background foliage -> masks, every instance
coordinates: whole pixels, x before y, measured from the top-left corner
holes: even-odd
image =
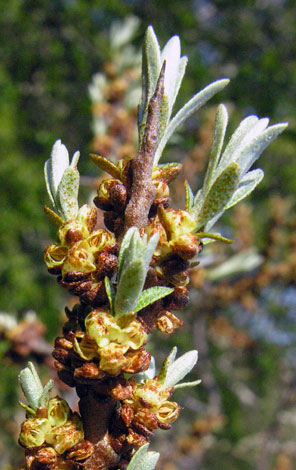
[[[295,450],[292,445],[295,432],[295,314],[296,308],[295,265],[295,213],[296,161],[294,155],[296,135],[295,115],[296,73],[295,57],[296,31],[293,1],[275,0],[200,1],[178,0],[165,1],[81,0],[23,1],[11,0],[3,4],[0,15],[1,61],[0,65],[1,157],[0,163],[2,222],[0,241],[1,310],[20,318],[29,310],[34,310],[47,329],[46,338],[50,341],[57,334],[63,305],[70,300],[48,275],[42,260],[42,250],[56,234],[43,215],[42,205],[47,201],[43,179],[43,165],[55,140],[61,137],[71,152],[81,150],[80,171],[85,177],[97,176],[97,172],[87,157],[92,148],[92,109],[87,89],[92,76],[113,60],[108,34],[112,23],[131,14],[141,19],[133,44],[139,48],[146,26],[152,23],[162,44],[173,34],[180,35],[183,53],[189,56],[187,77],[179,98],[182,102],[211,81],[227,76],[232,79],[226,90],[211,101],[210,107],[190,119],[179,138],[179,143],[166,152],[166,159],[185,159],[185,169],[193,186],[199,182],[207,155],[212,129],[214,104],[224,100],[231,112],[230,132],[246,114],[269,115],[272,123],[289,120],[289,129],[264,154],[260,162],[267,175],[247,207],[243,206],[225,221],[224,234],[236,239],[234,246],[226,250],[217,244],[203,258],[206,265],[210,259],[221,260],[255,245],[268,262],[248,274],[234,273],[221,284],[217,277],[207,278],[203,268],[193,273],[192,308],[182,316],[187,325],[177,338],[180,349],[188,349],[188,334],[192,335],[193,346],[200,350],[198,374],[204,382],[194,397],[184,396],[183,402],[190,410],[185,411],[177,433],[169,437],[175,442],[163,441],[164,458],[159,468],[166,469],[220,468],[222,458],[226,468],[288,470],[296,467]],[[22,412],[16,409],[18,394],[16,383],[17,372],[28,357],[12,348],[13,340],[3,334],[1,345],[2,362],[0,407],[3,424],[2,468],[14,468],[21,460],[21,453],[14,449]],[[45,349],[35,357],[41,363],[48,362],[41,325],[38,338]],[[155,349],[162,348],[164,355],[171,345],[159,336]],[[183,197],[181,183],[175,190],[177,205]],[[169,458],[174,447],[174,460]],[[193,178],[191,169],[199,173]]]

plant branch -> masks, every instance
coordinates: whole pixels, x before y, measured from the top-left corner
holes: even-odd
[[[143,144],[133,162],[133,180],[131,192],[131,198],[125,213],[125,220],[124,233],[131,227],[134,226],[141,228],[146,227],[149,212],[155,195],[155,188],[152,181],[152,173],[154,156],[157,148],[159,129],[159,118],[164,90],[164,84],[165,62],[164,62],[160,73],[155,91],[149,102],[146,126],[144,131]]]

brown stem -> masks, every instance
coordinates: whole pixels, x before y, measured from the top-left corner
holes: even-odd
[[[94,444],[94,451],[90,458],[84,463],[84,470],[104,470],[115,464],[120,458],[120,457],[113,449],[110,442],[109,430],[111,421],[116,405],[116,401],[109,397],[97,395],[90,387],[87,393],[80,398],[79,406],[82,419],[85,438]]]
[[[125,213],[125,220],[124,233],[131,227],[134,226],[141,228],[146,227],[149,212],[155,195],[155,188],[152,181],[152,172],[154,156],[157,148],[159,128],[159,119],[160,111],[164,90],[164,83],[165,61],[161,70],[155,91],[149,102],[148,109],[147,119],[141,148],[133,161],[133,180],[131,192],[131,197]]]

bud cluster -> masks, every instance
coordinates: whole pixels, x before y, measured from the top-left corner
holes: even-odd
[[[141,446],[148,442],[154,431],[158,428],[166,430],[171,428],[170,424],[178,418],[180,408],[178,404],[168,400],[173,391],[173,388],[166,388],[159,382],[157,376],[153,379],[147,379],[142,383],[138,383],[132,378],[127,381],[126,387],[121,387],[118,395],[116,388],[111,391],[112,395],[122,402],[117,411],[118,415],[123,422],[127,429],[127,435],[126,440],[130,445],[137,446]],[[121,400],[124,390],[125,392],[125,398]]]
[[[73,295],[79,296],[83,301],[94,306],[99,306],[106,302],[107,298],[103,284],[104,276],[111,276],[115,273],[117,266],[117,259],[116,255],[118,251],[116,240],[112,234],[105,229],[96,229],[96,210],[88,205],[83,205],[79,211],[75,220],[70,220],[64,223],[59,227],[58,234],[59,243],[48,246],[45,250],[44,259],[50,273],[58,276],[58,282],[64,287]]]
[[[77,413],[72,413],[67,403],[59,397],[55,397],[49,401],[46,407],[38,407],[35,412],[22,423],[19,441],[22,446],[26,448],[26,463],[28,469],[45,469],[55,470],[62,469],[73,470],[79,468],[79,463],[88,458],[93,453],[93,447],[90,442],[84,440],[84,434],[80,417]]]

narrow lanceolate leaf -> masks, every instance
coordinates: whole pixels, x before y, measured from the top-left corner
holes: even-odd
[[[152,27],[153,26],[149,26],[146,33],[143,46],[142,59],[142,96],[141,107],[139,115],[141,125],[147,110],[148,103],[154,92],[159,75],[161,67],[161,58],[159,44],[156,36]]]
[[[51,187],[53,194],[55,200],[56,196],[60,182],[64,172],[69,165],[69,156],[68,151],[64,144],[62,144],[61,140],[57,140],[53,146],[49,162],[50,162],[50,175]]]
[[[47,191],[52,204],[54,206],[56,205],[55,198],[55,192],[53,187],[52,186],[51,181],[50,164],[50,160],[48,160],[45,162],[44,169],[44,173]]]
[[[137,450],[137,451],[132,458],[127,468],[127,470],[154,470],[156,466],[160,454],[156,452],[147,452],[149,445],[150,444],[145,444]]]
[[[130,245],[131,239],[134,234],[137,230],[137,228],[135,227],[131,227],[126,233],[122,241],[118,258],[118,270],[117,279],[119,280],[121,275],[122,269],[125,261],[130,250]]]
[[[167,371],[166,378],[163,384],[163,388],[168,388],[173,387],[185,377],[192,370],[196,363],[198,358],[198,352],[195,350],[188,352],[172,363],[169,367]]]
[[[174,347],[171,352],[164,361],[162,365],[161,369],[158,375],[158,379],[159,383],[164,383],[166,379],[169,367],[172,365],[176,357],[177,351],[177,347]]]
[[[178,36],[173,36],[166,44],[161,54],[161,62],[166,61],[166,70],[164,83],[165,93],[167,95],[168,99],[169,115],[171,112],[173,104],[173,100],[175,95],[176,82],[178,77],[179,71],[179,67],[180,55],[181,51],[180,40]]]
[[[219,164],[219,169],[224,169],[232,159],[234,152],[239,149],[246,136],[250,133],[251,129],[258,123],[258,116],[251,115],[244,119],[240,124],[233,134],[222,155]]]
[[[46,406],[49,400],[49,394],[53,387],[54,383],[54,382],[51,378],[47,383],[43,389],[42,393],[39,399],[39,406]]]
[[[224,210],[227,204],[237,187],[239,182],[240,173],[240,169],[237,163],[234,162],[229,165],[216,180],[206,196],[200,211],[199,214],[196,214],[197,220],[197,230],[200,228],[205,226],[207,222],[213,218],[219,213]]]
[[[110,174],[113,178],[118,179],[120,179],[120,171],[116,165],[115,165],[107,159],[103,157],[94,154],[90,154],[90,157],[93,162],[102,170]]]
[[[157,287],[152,287],[143,291],[141,294],[136,306],[134,310],[135,313],[141,310],[147,306],[168,295],[173,292],[173,288],[162,287],[160,286],[155,286]]]
[[[30,407],[35,411],[39,405],[39,400],[43,392],[43,388],[38,375],[32,363],[29,362],[27,367],[21,371],[18,377],[21,387]]]
[[[167,124],[169,116],[169,103],[167,95],[164,92],[162,99],[159,116],[159,126],[158,137],[158,141],[160,141],[165,131]]]
[[[146,274],[143,259],[139,259],[132,262],[122,271],[120,279],[118,285],[117,291],[115,299],[115,316],[118,316],[133,312],[138,300],[144,284]]]
[[[287,127],[287,123],[282,123],[275,125],[271,126],[255,138],[243,149],[239,156],[236,160],[240,167],[243,174],[249,169],[261,154],[266,147]]]
[[[149,240],[146,247],[144,252],[143,253],[144,262],[145,270],[145,276],[147,272],[151,261],[151,259],[158,243],[159,237],[158,233],[155,233]]]
[[[105,288],[109,302],[110,306],[111,313],[114,314],[114,305],[115,295],[115,291],[111,282],[109,278],[106,276],[104,280]]]
[[[168,125],[164,135],[161,140],[157,149],[154,160],[154,165],[158,165],[157,164],[162,154],[164,148],[169,139],[175,131],[192,113],[196,111],[204,104],[215,94],[220,91],[229,83],[229,79],[223,79],[215,82],[211,84],[195,95],[181,108]]]
[[[175,385],[174,389],[176,390],[177,389],[193,387],[199,385],[201,382],[201,380],[197,380],[195,381],[182,383]]]
[[[185,207],[186,211],[190,212],[193,206],[194,202],[194,195],[188,182],[186,179],[184,185],[185,183],[186,198]]]
[[[45,205],[44,207],[44,211],[47,217],[54,223],[58,226],[60,226],[64,223],[63,219],[52,210]]]
[[[187,56],[184,56],[180,58],[179,65],[178,74],[175,85],[175,91],[174,95],[172,99],[172,109],[174,104],[180,88],[185,72],[188,60]]]
[[[224,138],[228,121],[228,115],[226,107],[222,103],[217,110],[215,123],[214,134],[213,142],[210,155],[209,162],[203,186],[203,193],[206,194],[210,188],[213,182],[214,175],[220,156],[224,140]]]
[[[264,172],[260,169],[256,169],[245,174],[241,180],[237,189],[224,209],[228,209],[235,205],[250,194],[261,181],[264,176]]]
[[[196,232],[196,235],[201,239],[205,238],[207,239],[211,239],[216,241],[220,241],[231,244],[232,242],[233,241],[220,235],[222,234],[216,233],[200,232]]]
[[[78,210],[78,200],[79,182],[80,178],[78,170],[69,166],[64,172],[60,183],[58,188],[57,195],[57,199],[58,207],[64,220],[70,220],[75,218],[77,214]]]

